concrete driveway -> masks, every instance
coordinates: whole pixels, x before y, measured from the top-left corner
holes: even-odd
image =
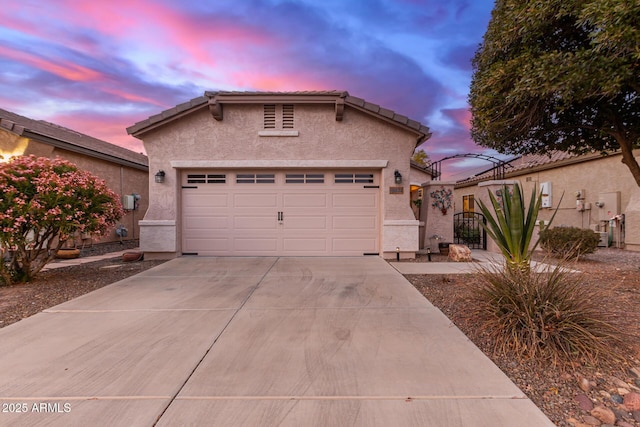
[[[178,258],[138,275],[60,305],[0,330],[0,425],[53,425],[166,426],[189,425],[226,426],[553,426],[537,407],[438,310],[420,295],[395,269],[378,257],[345,258]]]

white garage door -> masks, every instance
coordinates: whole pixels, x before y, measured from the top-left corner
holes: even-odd
[[[375,254],[379,252],[379,173],[372,171],[183,171],[182,176],[182,254],[248,256],[252,255],[321,256]]]

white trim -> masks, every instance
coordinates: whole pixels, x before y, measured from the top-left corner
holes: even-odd
[[[295,137],[299,136],[299,131],[295,130],[261,130],[263,131],[258,131],[258,135],[262,137]]]
[[[171,167],[178,169],[195,168],[221,169],[228,168],[328,168],[359,168],[380,169],[388,167],[388,160],[174,160],[170,162]]]
[[[145,226],[174,226],[176,225],[176,221],[174,220],[140,220],[138,225]]]
[[[420,221],[416,220],[384,220],[383,225],[386,226],[415,226],[419,225]]]

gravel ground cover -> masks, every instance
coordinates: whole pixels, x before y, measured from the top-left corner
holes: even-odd
[[[580,277],[584,286],[600,289],[606,292],[607,297],[599,302],[603,309],[618,315],[625,333],[625,348],[619,348],[627,361],[622,367],[603,359],[598,366],[578,365],[563,369],[529,360],[519,360],[511,356],[498,356],[493,354],[493,343],[468,314],[469,284],[476,280],[475,274],[449,275],[408,275],[407,279],[431,302],[436,306],[508,375],[556,425],[581,427],[590,426],[640,426],[640,349],[640,253],[611,248],[600,248],[593,254],[585,256],[570,266],[582,272]],[[556,262],[536,252],[534,260],[550,263]],[[426,261],[426,257],[421,257],[414,262]],[[445,261],[444,257],[439,256],[438,261]]]
[[[116,258],[39,272],[34,281],[24,284],[17,284],[9,286],[0,286],[0,328],[11,324],[51,307],[161,264],[165,261],[155,261],[123,262],[121,257]],[[137,241],[130,241],[122,243],[95,245],[81,249],[81,257],[85,257],[131,249],[137,247]]]

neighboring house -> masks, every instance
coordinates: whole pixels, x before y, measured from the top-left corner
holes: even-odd
[[[534,187],[543,194],[543,206],[538,219],[548,221],[559,206],[558,212],[551,226],[571,226],[581,228],[588,228],[601,233],[601,246],[611,245],[632,250],[640,250],[640,190],[626,166],[621,163],[621,154],[615,153],[605,156],[597,153],[579,156],[561,152],[555,152],[551,156],[541,155],[529,155],[518,157],[506,163],[504,182],[509,183],[518,182],[524,191],[527,201]],[[480,212],[477,203],[477,199],[488,200],[487,189],[492,188],[495,192],[497,187],[502,181],[493,181],[493,169],[456,183],[454,195],[456,203],[456,212],[469,214],[473,212]],[[640,157],[640,150],[635,151],[636,158]]]
[[[148,205],[149,194],[148,175],[148,161],[146,156],[69,129],[45,121],[35,120],[0,109],[0,162],[5,162],[16,156],[25,155],[53,158],[57,157],[70,161],[81,169],[88,171],[106,181],[109,188],[123,198],[123,205],[135,199],[134,194],[140,196],[133,206],[125,206],[126,214],[120,221],[120,226],[126,228],[127,237],[120,237],[114,229],[108,236],[101,238],[90,236],[75,236],[76,245],[135,239],[139,238],[139,229],[137,222],[142,216]]]
[[[141,224],[141,249],[150,257],[171,257],[180,255],[289,256],[361,256],[367,254],[414,256],[418,246],[418,224],[410,204],[410,159],[416,147],[430,136],[429,129],[420,123],[340,91],[308,92],[211,92],[135,124],[127,129],[130,134],[143,140],[149,158],[151,175],[158,175],[159,181],[152,179],[150,206]]]

